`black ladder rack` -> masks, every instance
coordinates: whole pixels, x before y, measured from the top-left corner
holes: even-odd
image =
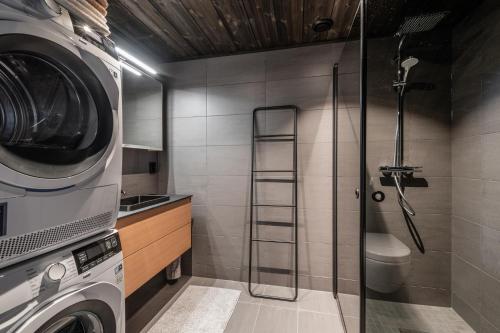
[[[261,107],[253,110],[252,149],[251,194],[250,224],[249,257],[249,272],[248,287],[250,295],[254,297],[294,302],[298,296],[298,247],[297,242],[298,238],[297,187],[297,107],[293,105],[283,105],[285,106]],[[293,267],[288,268],[278,267],[265,267],[257,265],[256,270],[258,272],[289,275],[293,274],[294,279],[294,293],[293,297],[289,298],[260,294],[255,294],[252,290],[253,252],[254,244],[265,243],[284,244],[293,247],[294,254]],[[293,169],[273,170],[255,170],[256,158],[255,144],[265,142],[291,142],[293,145]],[[258,113],[267,111],[287,111],[292,113],[293,119],[293,133],[256,135],[257,119]],[[293,202],[289,204],[259,204],[255,196],[254,189],[257,183],[290,183],[292,186],[293,196]],[[288,208],[293,210],[293,221],[287,222],[254,220],[254,210],[258,210],[261,207],[267,207]],[[254,237],[254,224],[265,226],[281,228],[293,228],[293,240],[278,240]],[[269,178],[271,173],[283,173],[289,175],[285,176],[272,175],[276,178]],[[256,174],[268,174],[266,176]]]

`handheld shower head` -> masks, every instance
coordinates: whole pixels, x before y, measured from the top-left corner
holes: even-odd
[[[419,61],[417,58],[413,57],[410,56],[410,57],[406,59],[401,63],[401,67],[404,69],[403,82],[406,82],[407,80],[408,75],[412,67],[416,66],[419,62]]]

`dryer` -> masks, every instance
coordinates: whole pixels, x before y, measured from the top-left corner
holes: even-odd
[[[123,260],[118,232],[109,232],[104,234],[45,255],[24,262],[0,271],[0,333],[48,333],[64,332],[121,333],[125,332],[125,310],[123,272]]]
[[[122,144],[120,91],[121,87],[121,72],[118,60],[70,30],[52,21],[34,17],[0,3],[0,268],[64,246],[114,227],[119,206],[121,179]]]

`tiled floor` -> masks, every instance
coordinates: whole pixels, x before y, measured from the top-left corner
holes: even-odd
[[[475,332],[452,308],[410,304],[390,302],[374,300],[368,300],[366,309],[367,319],[367,333],[473,333]]]
[[[190,283],[196,285],[202,285],[241,290],[241,294],[235,310],[224,333],[309,333],[313,332],[344,333],[336,302],[332,294],[333,293],[300,289],[297,302],[274,301],[251,297],[247,290],[247,284],[242,282],[193,277]],[[261,286],[257,291],[269,293],[276,296],[290,296],[291,289],[285,288],[273,286]]]

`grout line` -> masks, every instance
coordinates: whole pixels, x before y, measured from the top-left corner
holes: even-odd
[[[258,306],[257,314],[254,321],[251,332],[254,333],[255,333],[255,331],[258,319],[260,314],[261,308],[261,304],[259,303],[253,303],[255,304],[259,305]],[[259,333],[258,331],[257,333]]]

